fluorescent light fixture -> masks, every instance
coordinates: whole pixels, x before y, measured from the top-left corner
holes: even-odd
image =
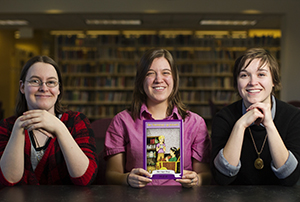
[[[141,25],[141,20],[107,20],[103,19],[105,20],[93,19],[87,19],[86,22],[86,24],[91,25]]]
[[[28,21],[24,20],[0,20],[0,25],[4,26],[5,25],[13,26],[16,25],[27,25],[29,24]]]
[[[54,30],[50,31],[50,34],[53,35],[83,35],[84,33],[84,31],[74,30]]]
[[[201,20],[200,23],[200,25],[226,25],[241,26],[245,26],[250,25],[252,26],[256,24],[258,22],[254,20],[250,21],[251,20]]]
[[[247,14],[258,14],[262,13],[262,12],[258,10],[254,10],[248,9],[250,10],[246,10],[242,11],[242,13]]]
[[[160,12],[157,10],[145,10],[144,12],[149,14],[158,13]]]
[[[49,9],[51,10],[46,10],[45,13],[50,14],[59,14],[64,12],[62,10],[54,9]]]

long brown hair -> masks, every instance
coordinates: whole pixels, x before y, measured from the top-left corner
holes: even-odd
[[[55,104],[55,113],[57,114],[62,113],[65,111],[63,107],[60,102],[62,98],[63,90],[63,83],[61,75],[61,73],[57,64],[54,60],[47,56],[35,56],[28,60],[24,66],[23,67],[20,75],[20,79],[24,84],[28,71],[32,65],[38,62],[48,63],[54,67],[57,73],[58,77],[60,94],[58,96],[57,100]],[[27,101],[24,94],[19,90],[17,98],[17,102],[15,111],[15,115],[18,116],[22,115],[24,112],[28,110]]]
[[[187,108],[183,103],[180,97],[179,90],[179,76],[177,68],[174,60],[170,52],[164,49],[152,49],[145,52],[143,56],[142,56],[138,65],[135,80],[133,95],[133,99],[129,110],[131,113],[133,119],[139,118],[140,112],[141,107],[144,102],[146,104],[147,96],[144,90],[143,85],[145,79],[148,71],[154,59],[157,58],[164,57],[168,62],[171,68],[174,84],[172,91],[168,99],[167,116],[171,115],[174,106],[177,106],[178,112],[184,120],[187,115]]]

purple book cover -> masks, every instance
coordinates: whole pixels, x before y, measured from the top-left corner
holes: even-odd
[[[151,175],[151,179],[176,179],[182,177],[183,169],[183,136],[183,120],[144,120],[144,145],[143,149],[144,153],[144,163],[143,161],[144,169],[147,170]]]

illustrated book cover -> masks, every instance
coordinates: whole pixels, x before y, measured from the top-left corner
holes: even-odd
[[[144,144],[143,148],[144,154],[144,169],[148,171],[151,175],[151,179],[177,179],[182,177],[183,169],[183,129],[183,120],[144,120],[143,126],[144,128]]]

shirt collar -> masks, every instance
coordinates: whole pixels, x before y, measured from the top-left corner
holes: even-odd
[[[274,96],[272,94],[271,98],[272,102],[272,107],[271,112],[272,118],[274,121],[274,119],[276,112],[276,101]],[[243,115],[247,112],[246,109],[246,105],[245,107],[243,100],[242,102],[242,113]]]
[[[152,116],[153,115],[149,112],[147,107],[145,103],[143,103],[141,107],[140,114],[140,118],[144,117],[146,119],[153,119]],[[181,117],[179,113],[178,114],[178,109],[175,105],[172,111],[171,115],[165,118],[166,120],[173,119],[181,119]]]

